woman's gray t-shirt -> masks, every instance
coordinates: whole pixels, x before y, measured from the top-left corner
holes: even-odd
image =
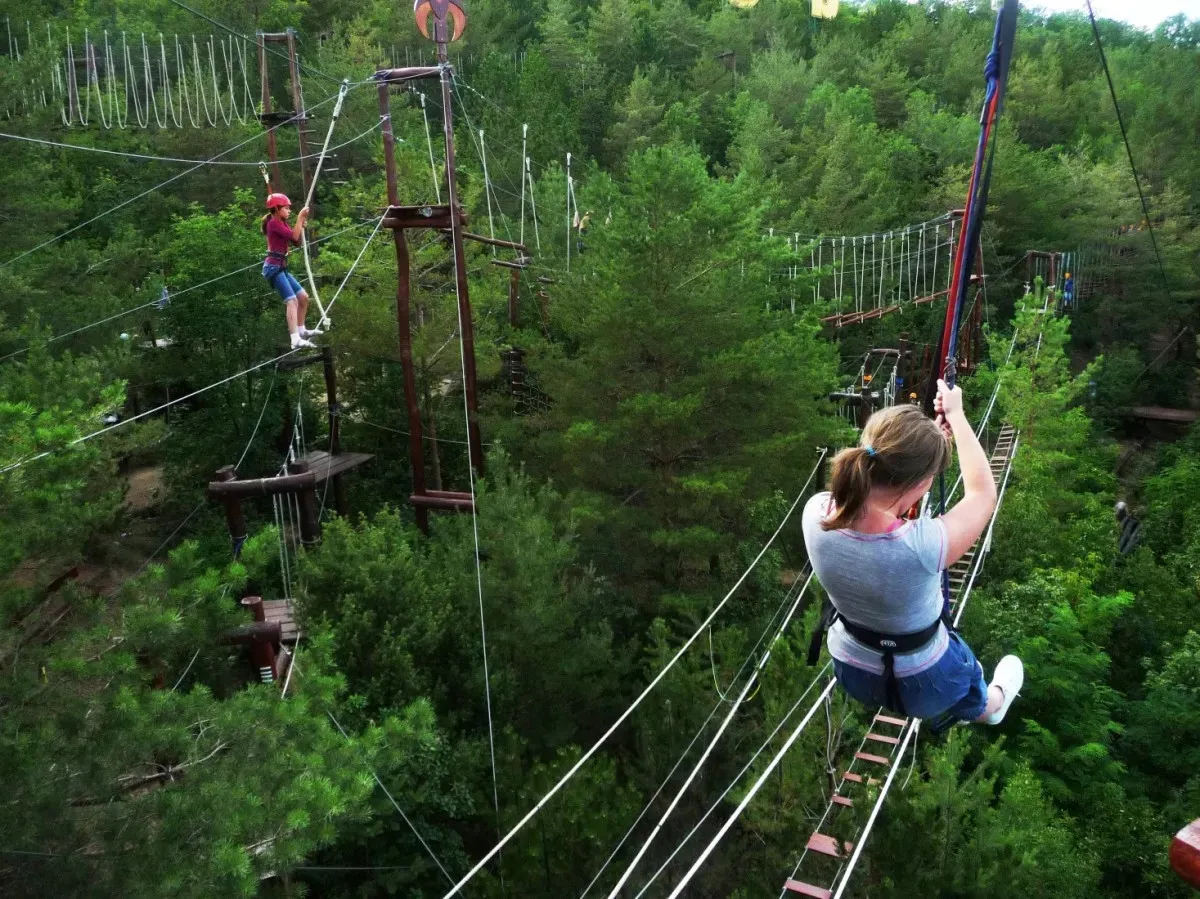
[[[876,631],[895,635],[919,632],[940,617],[942,609],[941,572],[945,567],[948,544],[945,527],[940,519],[920,518],[904,522],[888,533],[868,534],[846,529],[824,531],[820,525],[834,511],[830,492],[821,492],[812,497],[805,506],[802,519],[804,538],[813,569],[837,611],[851,622]],[[838,621],[828,631],[828,647],[833,658],[847,665],[883,674],[882,655],[851,637]],[[894,669],[897,676],[907,676],[927,669],[941,658],[948,645],[948,633],[943,626],[927,645],[913,652],[895,655]]]

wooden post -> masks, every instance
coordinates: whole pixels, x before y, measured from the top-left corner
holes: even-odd
[[[299,490],[297,495],[299,500],[301,541],[302,545],[306,547],[312,546],[319,542],[321,534],[318,506],[315,489],[311,487],[306,487]],[[292,463],[289,469],[292,474],[304,474],[311,470],[310,463],[300,460]]]
[[[242,546],[247,538],[247,528],[240,500],[235,497],[223,497],[222,502],[226,514],[227,524],[233,547],[233,554],[235,558],[239,557]],[[215,474],[216,481],[232,481],[237,479],[237,473],[235,467],[231,465],[218,469]]]
[[[410,283],[411,274],[408,248],[403,228],[393,228],[393,234],[397,263],[397,328],[409,429],[408,439],[412,473],[413,493],[419,496],[426,494],[425,470],[421,415],[418,403],[412,351]],[[390,207],[399,206],[398,178],[395,157],[395,141],[390,112],[390,85],[383,80],[378,87],[379,111],[381,115],[388,201]],[[414,505],[417,525],[424,531],[428,531],[428,510],[424,505]]]
[[[272,682],[278,678],[278,661],[273,643],[268,640],[252,639],[250,643],[250,652],[251,662],[259,672],[263,682]],[[261,596],[246,596],[241,601],[241,605],[250,611],[255,622],[266,622],[266,616]]]
[[[294,29],[289,26],[286,31],[286,41],[288,57],[290,85],[298,137],[298,144],[304,194],[307,198],[311,186],[312,172],[312,162],[309,158],[309,151],[306,132],[308,128],[307,115],[303,100]]]
[[[859,425],[860,429],[865,427],[873,411],[873,393],[870,385],[866,385],[861,388],[860,396],[859,415]]]
[[[262,114],[267,115],[271,112],[270,82],[269,77],[265,32],[258,31],[257,36],[257,44],[260,74]],[[275,131],[267,121],[267,128],[266,132],[268,157],[271,161],[272,171],[272,189],[276,191],[280,190],[282,183],[279,170],[276,137]]]

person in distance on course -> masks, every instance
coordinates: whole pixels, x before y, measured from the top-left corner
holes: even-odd
[[[803,512],[804,536],[812,566],[832,605],[827,610],[828,644],[838,682],[859,702],[932,721],[935,728],[963,720],[999,725],[1024,682],[1023,665],[1015,655],[1006,655],[997,665],[990,686],[969,646],[949,625],[941,589],[942,572],[963,557],[987,527],[996,504],[996,489],[987,456],[963,412],[961,390],[938,380],[936,423],[911,404],[875,412],[864,429],[858,446],[841,451],[833,461],[832,490],[814,495]],[[941,517],[906,520],[900,516],[928,492],[934,478],[950,463],[954,439],[958,445],[965,496]],[[813,647],[819,652],[819,631]]]
[[[300,243],[309,213],[307,206],[299,211],[295,226],[287,224],[291,213],[290,200],[284,193],[271,193],[266,200],[267,213],[262,220],[262,231],[267,241],[267,252],[261,274],[285,302],[288,329],[292,348],[314,347],[309,338],[321,335],[322,331],[307,329],[305,325],[309,298],[302,286],[287,270],[288,255],[291,247]]]

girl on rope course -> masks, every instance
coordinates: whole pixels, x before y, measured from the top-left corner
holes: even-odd
[[[914,405],[899,405],[873,414],[863,431],[859,446],[840,451],[833,463],[832,490],[811,497],[803,513],[803,533],[812,565],[830,600],[823,623],[828,625],[828,645],[837,679],[845,691],[860,702],[928,720],[936,729],[961,720],[1000,724],[1023,683],[1023,665],[1015,655],[1005,656],[997,665],[990,687],[984,680],[983,669],[964,640],[948,625],[941,589],[941,572],[959,560],[979,538],[991,518],[997,495],[989,461],[963,411],[961,390],[938,380],[935,423]],[[900,516],[929,491],[934,477],[946,468],[953,452],[951,438],[958,444],[965,497],[941,517],[904,520]],[[821,628],[814,637],[814,648],[819,655]]]
[[[300,210],[294,226],[287,224],[291,211],[290,200],[284,193],[271,193],[266,200],[267,213],[262,220],[262,231],[267,241],[267,252],[261,274],[285,302],[287,323],[292,349],[316,346],[308,339],[322,334],[321,330],[308,330],[305,325],[309,297],[298,280],[287,271],[287,260],[291,246],[300,244],[309,213],[307,206]]]

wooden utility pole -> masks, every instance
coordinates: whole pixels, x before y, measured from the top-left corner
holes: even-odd
[[[393,231],[397,262],[397,330],[409,431],[409,446],[413,483],[412,501],[419,527],[427,529],[429,511],[472,511],[473,498],[469,492],[429,489],[426,481],[423,420],[419,400],[412,348],[411,262],[405,231],[420,229],[435,229],[449,234],[454,266],[467,412],[467,435],[469,462],[477,472],[483,472],[484,462],[478,417],[478,403],[473,325],[464,246],[465,239],[525,251],[522,244],[474,235],[466,231],[467,217],[458,200],[453,110],[453,72],[448,60],[448,44],[462,36],[468,18],[458,0],[420,0],[415,9],[418,28],[437,45],[437,65],[386,69],[376,72],[385,159],[388,201],[382,224]],[[391,114],[391,93],[394,88],[404,88],[419,80],[438,80],[441,87],[445,168],[447,187],[445,205],[401,206]]]

